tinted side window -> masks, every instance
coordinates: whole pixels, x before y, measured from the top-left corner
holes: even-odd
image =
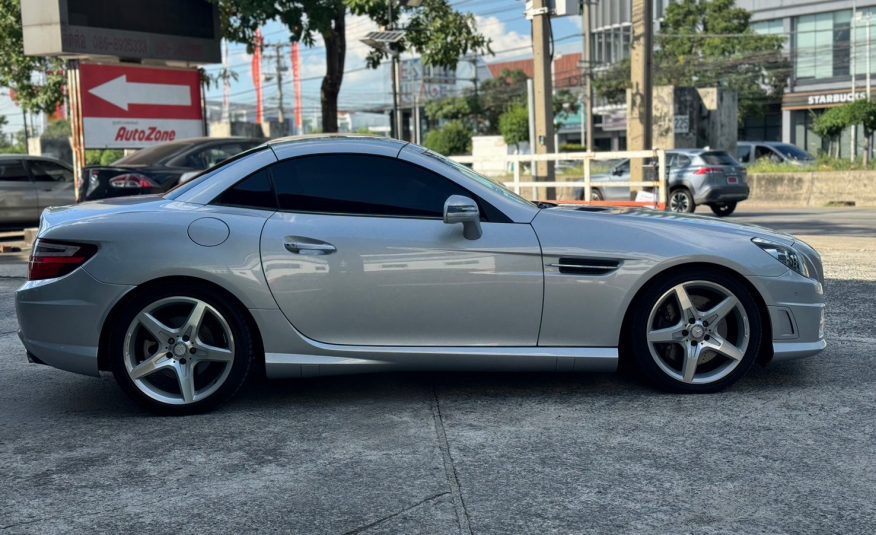
[[[262,169],[242,180],[228,189],[213,201],[214,204],[260,209],[277,210],[276,197],[269,171]]]
[[[737,163],[728,153],[721,151],[714,151],[712,152],[704,152],[700,154],[701,159],[708,165],[736,165]]]
[[[741,162],[747,162],[751,153],[752,149],[750,145],[741,145],[737,147],[737,159]]]
[[[673,167],[680,168],[686,167],[691,164],[691,160],[688,156],[682,155],[677,155]]]
[[[443,217],[443,207],[447,198],[452,195],[473,196],[469,192],[448,179],[413,164],[393,158],[355,154],[332,154],[301,157],[284,161],[273,166],[272,170],[281,209],[290,211],[412,217]]]
[[[28,174],[24,167],[23,163],[20,161],[9,161],[5,162],[0,162],[0,181],[29,181]]]
[[[35,161],[30,161],[29,164],[33,179],[36,181],[51,182],[55,181],[60,182],[68,182],[73,180],[73,175],[71,171],[53,162]]]

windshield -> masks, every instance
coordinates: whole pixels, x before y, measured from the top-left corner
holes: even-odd
[[[708,165],[738,165],[735,159],[726,152],[722,151],[713,151],[711,152],[704,152],[700,154],[700,158]]]
[[[171,156],[191,146],[191,143],[167,143],[139,150],[114,162],[113,165],[153,165],[157,164]]]
[[[812,155],[793,145],[789,144],[776,144],[771,147],[787,158],[792,160],[801,161],[807,161],[816,159]]]
[[[472,169],[460,163],[427,149],[423,153],[462,173],[467,177],[512,201],[532,207],[536,205],[511,191],[502,185],[491,180],[476,172]]]

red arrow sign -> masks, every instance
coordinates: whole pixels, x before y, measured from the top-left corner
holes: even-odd
[[[116,147],[121,148],[141,148],[155,143],[204,135],[200,75],[196,69],[175,69],[120,65],[116,64],[80,64],[80,86],[86,148]]]

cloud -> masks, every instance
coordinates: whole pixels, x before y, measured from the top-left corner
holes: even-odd
[[[531,54],[531,47],[532,43],[530,35],[523,35],[515,31],[509,31],[506,26],[501,20],[494,16],[483,17],[481,16],[476,16],[476,21],[478,29],[487,37],[491,39],[491,47],[495,53],[495,57],[491,61],[495,61],[495,59],[506,59],[511,57]]]

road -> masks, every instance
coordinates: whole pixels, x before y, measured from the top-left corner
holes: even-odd
[[[161,533],[269,531],[309,533],[876,533],[876,351],[876,239],[872,239],[874,213],[852,210],[812,214],[821,220],[814,224],[798,212],[740,214],[736,219],[800,230],[823,244],[828,277],[828,350],[817,358],[759,368],[726,393],[703,396],[664,395],[617,375],[495,374],[395,374],[256,383],[214,414],[161,419],[144,413],[125,398],[110,377],[89,378],[26,363],[17,337],[12,298],[24,268],[19,263],[0,266],[0,497],[0,532],[25,533],[147,531]]]

